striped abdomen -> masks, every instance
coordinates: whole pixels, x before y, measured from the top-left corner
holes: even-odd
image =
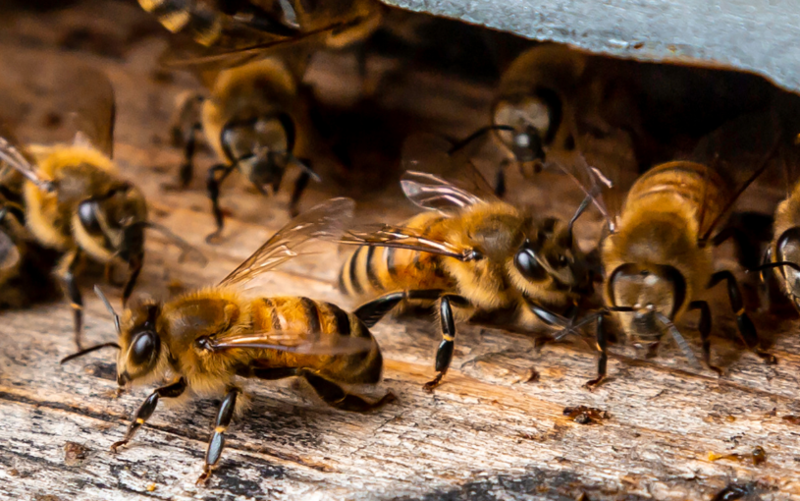
[[[406,249],[366,246],[362,246],[357,248],[344,264],[339,274],[339,287],[342,292],[350,296],[364,300],[375,298],[389,292],[404,290],[421,290],[440,289],[451,290],[454,286],[453,280],[447,276],[441,263],[442,257],[435,254]],[[438,214],[427,212],[412,219],[402,226],[413,228],[426,228],[424,234],[432,238],[437,238],[443,229],[441,224],[446,218]]]
[[[371,348],[367,351],[358,352],[353,354],[307,355],[279,351],[269,358],[274,367],[312,367],[331,379],[340,382],[353,384],[372,383],[379,382],[382,366],[382,357],[378,346],[367,327],[354,315],[345,311],[333,304],[304,297],[273,297],[256,299],[251,302],[251,319],[254,332],[262,332],[278,331],[292,334],[319,333],[320,342],[325,344],[326,337],[341,336],[363,338],[371,340]]]
[[[684,203],[691,205],[694,209],[695,217],[702,218],[701,223],[706,226],[719,216],[729,198],[725,183],[716,171],[704,165],[687,161],[675,161],[656,166],[638,178],[630,190],[626,200],[626,206],[635,207],[650,197],[657,197],[669,193],[682,197]]]
[[[173,33],[184,31],[190,34],[194,40],[203,45],[208,46],[212,45],[220,38],[222,31],[222,13],[217,12],[203,2],[198,2],[187,0],[139,0],[140,6],[146,11],[154,15],[164,27]]]

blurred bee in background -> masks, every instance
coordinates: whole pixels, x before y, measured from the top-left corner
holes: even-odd
[[[625,197],[624,205],[616,217],[609,219],[609,233],[601,243],[600,255],[604,272],[603,297],[606,308],[576,323],[574,328],[597,320],[597,348],[600,352],[597,377],[586,384],[591,388],[596,386],[605,378],[607,366],[608,316],[613,317],[625,335],[630,337],[639,346],[647,348],[649,357],[654,355],[664,334],[668,333],[695,368],[699,365],[690,347],[675,325],[692,309],[700,312],[699,328],[702,341],[703,360],[708,367],[721,374],[722,370],[712,364],[710,356],[711,312],[707,301],[700,299],[701,292],[726,282],[729,300],[736,317],[739,333],[747,346],[768,363],[776,363],[775,357],[763,351],[754,325],[747,313],[736,277],[728,270],[714,271],[714,248],[737,234],[727,228],[717,231],[742,193],[769,165],[778,143],[774,142],[762,159],[745,168],[741,163],[722,169],[690,161],[673,161],[654,167],[636,179]],[[751,174],[733,195],[729,190],[730,182],[736,173]],[[719,158],[713,164],[720,165]],[[751,140],[749,147],[756,146]]]
[[[478,130],[458,145],[457,149],[491,132],[508,155],[501,163],[497,173],[495,191],[499,197],[505,193],[505,167],[515,162],[527,177],[548,164],[566,165],[586,162],[600,168],[609,163],[636,171],[638,165],[632,137],[640,129],[636,108],[629,92],[613,79],[614,60],[593,57],[563,45],[551,44],[538,44],[520,54],[502,75],[491,109],[492,124]]]
[[[327,404],[343,410],[366,412],[395,399],[390,392],[373,404],[341,386],[379,383],[382,369],[382,357],[377,343],[362,320],[332,304],[303,297],[259,297],[245,294],[244,286],[275,267],[299,255],[314,241],[338,239],[352,215],[354,204],[351,199],[337,198],[318,206],[292,220],[216,286],[181,295],[166,302],[147,301],[124,312],[120,319],[113,313],[120,343],[106,343],[65,358],[63,362],[103,347],[113,346],[120,350],[117,365],[118,383],[121,387],[157,381],[172,381],[167,385],[156,389],[137,410],[123,440],[112,445],[113,451],[129,442],[154,411],[160,398],[174,398],[193,393],[222,400],[205,458],[204,471],[197,483],[206,481],[218,463],[224,446],[224,434],[235,414],[239,414],[247,407],[239,377],[272,380],[296,376],[304,378]]]
[[[10,135],[0,139],[0,157],[15,174],[7,173],[4,177],[6,192],[13,192],[21,186],[20,198],[27,230],[35,241],[62,254],[55,272],[71,302],[74,313],[75,344],[81,346],[83,300],[76,281],[86,257],[104,264],[108,281],[113,279],[113,265],[120,260],[128,265],[129,275],[123,290],[123,303],[129,298],[142,268],[144,255],[144,228],[155,226],[147,222],[147,208],[144,197],[139,189],[121,177],[112,159],[115,109],[113,88],[103,73],[85,68],[73,73],[66,71],[62,74],[60,99],[63,112],[71,113],[77,131],[73,143],[58,143],[49,145],[31,144],[26,148],[14,142]]]
[[[262,194],[278,191],[287,168],[294,166],[300,169],[289,204],[291,214],[296,216],[300,198],[310,179],[320,180],[306,155],[311,152],[312,132],[309,122],[305,90],[300,84],[307,60],[306,46],[295,44],[275,50],[271,55],[241,66],[202,73],[210,89],[208,98],[197,95],[184,96],[179,108],[179,119],[173,133],[184,146],[185,159],[180,169],[180,186],[185,187],[192,180],[197,131],[201,131],[221,162],[211,167],[207,176],[207,187],[217,228],[207,238],[208,242],[217,240],[223,230],[224,216],[219,204],[219,193],[221,184],[235,168],[241,171]]]
[[[591,289],[592,278],[586,257],[573,238],[573,224],[592,199],[587,198],[569,222],[553,218],[537,218],[495,197],[487,182],[470,163],[457,166],[464,178],[452,182],[425,172],[407,171],[401,182],[404,193],[415,205],[428,210],[397,226],[385,225],[374,231],[351,230],[344,236],[343,243],[361,245],[345,263],[340,273],[339,286],[343,292],[366,303],[356,311],[369,326],[398,305],[437,305],[443,338],[436,355],[436,377],[424,386],[429,390],[435,388],[448,370],[453,354],[457,320],[487,318],[493,323],[533,328],[539,319],[559,325],[560,319],[550,311],[568,314]],[[405,165],[430,169],[447,168],[452,160],[448,153],[450,142],[421,134],[409,139],[403,155]]]
[[[375,0],[285,0],[240,0],[223,2],[184,0],[171,1],[163,0],[138,0],[143,9],[155,15],[163,26],[173,33],[182,32],[186,33],[202,46],[229,49],[239,49],[262,45],[271,46],[315,33],[325,32],[322,46],[329,48],[342,48],[355,41],[363,39],[380,25],[383,6]]]

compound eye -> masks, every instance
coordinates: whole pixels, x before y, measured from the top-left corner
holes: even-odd
[[[101,231],[100,225],[97,217],[97,213],[99,209],[99,204],[95,201],[91,200],[89,201],[85,201],[79,204],[77,212],[80,221],[83,227],[90,233],[96,233]]]
[[[145,332],[139,333],[132,342],[131,353],[131,362],[136,365],[143,365],[150,361],[155,351],[158,342],[155,333],[146,330]]]
[[[526,247],[524,247],[519,250],[515,256],[515,265],[519,272],[526,278],[530,280],[543,280],[547,276],[546,271],[540,264],[533,249]]]

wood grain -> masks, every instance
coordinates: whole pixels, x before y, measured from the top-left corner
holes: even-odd
[[[21,311],[2,311],[0,348],[0,498],[45,500],[224,499],[537,499],[572,500],[584,493],[592,500],[707,500],[730,483],[751,484],[762,500],[800,499],[800,427],[782,418],[800,413],[800,348],[795,323],[759,315],[759,326],[772,340],[780,365],[767,367],[733,340],[733,322],[727,305],[717,309],[713,354],[727,372],[721,379],[709,371],[691,372],[675,347],[666,347],[656,359],[644,360],[631,348],[614,346],[608,383],[591,393],[581,385],[595,373],[595,355],[581,339],[534,349],[531,337],[475,326],[461,326],[453,368],[434,395],[421,390],[430,377],[437,334],[431,319],[391,319],[373,328],[386,358],[385,381],[375,394],[390,388],[400,400],[373,414],[359,415],[329,409],[298,381],[251,384],[252,406],[244,418],[234,423],[220,468],[208,487],[195,487],[217,403],[199,400],[179,409],[162,404],[131,446],[114,455],[108,447],[122,436],[130,416],[150,389],[141,387],[117,397],[113,355],[102,351],[61,367],[58,360],[73,351],[71,313],[66,303],[59,302]],[[125,172],[148,194],[155,219],[199,247],[212,261],[207,267],[177,261],[179,253],[156,234],[149,240],[140,293],[166,296],[168,286],[189,288],[215,283],[286,221],[286,192],[269,201],[251,193],[242,179],[232,178],[223,190],[223,205],[233,212],[223,245],[205,246],[202,238],[213,229],[200,175],[213,160],[207,152],[200,155],[198,178],[186,192],[163,191],[160,185],[173,180],[181,153],[166,144],[173,97],[196,84],[181,74],[158,80],[154,61],[164,41],[158,27],[132,3],[87,1],[67,10],[37,15],[16,14],[0,38],[0,70],[4,88],[34,97],[39,90],[26,85],[53,74],[58,65],[83,60],[103,67],[116,86],[119,106],[116,155]],[[436,75],[418,74],[413,91],[399,91],[390,98],[425,119],[426,111],[443,130],[460,135],[479,123],[488,106],[488,88],[461,83],[451,85]],[[262,285],[264,294],[301,294],[353,307],[332,286],[342,252],[331,249],[313,259],[298,261],[272,274]],[[393,182],[359,198],[362,213],[396,220],[412,213]],[[92,343],[113,340],[113,327],[102,304],[92,295],[86,279],[86,339]],[[71,52],[57,50],[66,34],[80,28],[105,35],[109,52],[121,43],[125,51],[100,55],[90,46]],[[563,408],[580,404],[608,411],[610,417],[598,425],[579,425],[563,415]],[[768,451],[767,463],[759,466],[728,460],[708,461],[708,453],[747,453],[757,445]],[[336,194],[360,191],[345,181],[313,186],[306,206]],[[567,214],[581,195],[553,184],[547,190],[565,195],[548,209]],[[514,182],[517,196],[527,201],[548,198],[529,184]],[[39,129],[35,98],[28,105],[23,130],[34,135]],[[319,64],[317,76],[347,65],[346,56],[332,56]],[[700,344],[692,323],[682,327],[695,348]],[[476,104],[466,113],[451,104],[458,99]],[[540,375],[535,382],[523,383],[530,368]],[[587,247],[599,229],[584,229]],[[106,286],[117,305],[120,293]]]

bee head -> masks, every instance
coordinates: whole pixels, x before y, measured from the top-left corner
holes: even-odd
[[[119,255],[122,259],[129,260],[131,254],[141,253],[143,246],[142,228],[135,232],[130,229],[147,219],[146,203],[143,195],[139,189],[127,183],[120,183],[102,195],[87,199],[79,203],[73,221],[76,237],[83,248],[91,254],[101,254],[105,251],[110,254]]]
[[[162,342],[157,330],[157,321],[161,310],[160,305],[152,302],[146,302],[125,311],[122,319],[119,340],[120,351],[117,366],[118,385],[124,386],[133,381],[148,379],[158,375],[158,368],[162,360]]]
[[[500,138],[513,153],[518,161],[523,162],[543,161],[545,157],[544,147],[552,142],[560,125],[562,109],[561,100],[557,93],[548,88],[537,88],[533,93],[506,97],[495,104],[494,124],[511,126],[514,131],[497,131]]]
[[[800,264],[800,227],[792,227],[782,233],[776,243],[776,248],[775,261],[780,262],[796,263]],[[781,266],[779,272],[782,276],[795,304],[800,306],[800,270],[790,266]]]
[[[286,112],[273,115],[263,116],[249,119],[229,121],[221,131],[221,145],[229,162],[236,165],[256,187],[263,191],[270,185],[275,190],[280,183],[286,168],[293,159],[292,153],[295,144],[296,130],[294,120]]]
[[[612,307],[631,307],[635,310],[630,313],[624,313],[619,316],[624,331],[642,338],[657,338],[661,336],[661,323],[657,321],[657,312],[669,319],[674,319],[678,311],[682,308],[687,297],[686,280],[682,273],[673,266],[665,265],[627,263],[617,267],[610,275],[606,287]]]
[[[552,218],[548,218],[538,224],[533,224],[526,238],[516,252],[513,262],[512,278],[516,278],[515,282],[523,284],[523,290],[529,285],[550,280],[560,289],[579,291],[590,288],[591,280],[588,263],[585,256],[574,240],[565,222]]]

